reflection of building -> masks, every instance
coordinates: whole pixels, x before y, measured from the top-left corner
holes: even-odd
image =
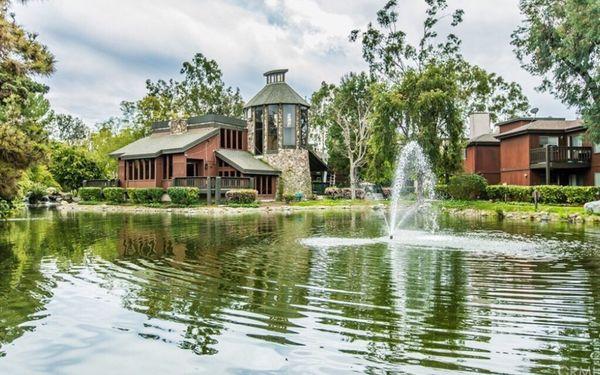
[[[465,171],[472,173],[481,173],[491,184],[500,183],[523,185],[555,184],[560,185],[593,185],[600,186],[600,144],[592,145],[585,137],[585,128],[580,120],[566,120],[562,118],[516,118],[495,124],[499,133],[492,133],[490,129],[489,114],[480,113],[471,115],[471,137],[467,145],[465,165]]]
[[[255,187],[263,198],[274,198],[281,180],[284,193],[294,193],[300,191],[307,195],[312,193],[311,179],[318,179],[326,170],[326,164],[308,148],[308,104],[285,81],[286,70],[276,70],[265,73],[267,85],[249,101],[246,107],[247,121],[218,115],[207,115],[178,120],[164,121],[153,124],[152,134],[111,153],[119,162],[119,180],[121,186],[130,188],[145,187],[193,186],[205,188],[211,184],[209,177],[220,177],[221,188]]]

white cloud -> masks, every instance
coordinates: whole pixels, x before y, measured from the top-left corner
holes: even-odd
[[[367,68],[361,58],[360,45],[347,42],[350,30],[364,26],[373,19],[384,1],[310,0],[267,0],[259,2],[209,0],[203,1],[184,0],[176,2],[149,0],[142,2],[130,0],[93,2],[73,0],[55,0],[44,2],[32,2],[15,6],[16,19],[30,30],[40,33],[39,39],[47,44],[58,60],[56,74],[46,80],[51,88],[49,99],[58,111],[79,115],[89,122],[95,122],[117,114],[120,100],[132,100],[143,96],[145,79],[177,77],[181,63],[199,52],[219,62],[227,84],[240,87],[246,100],[263,86],[262,72],[273,68],[286,67],[290,69],[288,80],[303,96],[309,96],[322,80],[337,81],[342,74]],[[465,55],[474,62],[522,84],[532,103],[541,108],[540,114],[573,117],[573,113],[548,95],[535,93],[533,89],[539,81],[520,68],[509,46],[510,33],[519,22],[517,0],[499,2],[490,0],[480,1],[457,0],[451,4],[465,9],[465,22],[460,28]],[[413,41],[418,38],[423,17],[424,2],[420,0],[401,2],[400,22]]]

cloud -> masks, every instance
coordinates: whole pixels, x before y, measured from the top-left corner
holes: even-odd
[[[57,72],[45,81],[50,87],[49,99],[56,110],[80,116],[91,124],[118,114],[121,100],[134,100],[144,95],[146,79],[176,78],[182,62],[199,52],[218,61],[227,84],[240,88],[246,101],[264,85],[262,72],[274,68],[289,67],[288,81],[304,96],[310,96],[322,81],[337,81],[343,73],[366,69],[358,44],[347,42],[350,30],[363,27],[372,20],[385,1],[360,0],[356,1],[338,0],[270,0],[249,2],[241,0],[183,0],[175,2],[154,0],[107,0],[100,2],[69,0],[55,0],[14,5],[17,20],[29,30],[39,33],[39,38],[57,57]],[[520,82],[534,105],[540,107],[540,114],[573,117],[574,113],[546,94],[536,93],[533,88],[540,82],[519,67],[509,44],[510,34],[520,19],[516,0],[500,2],[490,0],[480,1],[457,0],[451,4],[466,9],[465,21],[458,34],[463,38],[464,55],[472,61],[511,80]],[[418,38],[424,13],[424,1],[413,0],[401,2],[400,23],[414,41]]]

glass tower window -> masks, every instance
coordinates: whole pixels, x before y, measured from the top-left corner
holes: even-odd
[[[283,146],[296,146],[296,135],[295,131],[296,115],[295,111],[296,107],[293,105],[283,105]]]
[[[268,105],[268,125],[267,146],[267,150],[272,151],[276,151],[278,148],[278,132],[276,120],[277,119],[278,105]]]
[[[300,110],[300,138],[301,136],[300,143],[301,145],[306,146],[308,143],[308,135],[309,131],[308,126],[308,109],[304,107],[303,106]]]
[[[254,130],[254,134],[255,154],[260,155],[263,153],[263,111],[262,107],[256,107],[254,111],[254,124],[255,128]]]

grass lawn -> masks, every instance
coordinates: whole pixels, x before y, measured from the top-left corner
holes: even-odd
[[[321,200],[310,200],[295,202],[290,203],[291,206],[308,207],[331,206],[369,206],[377,204],[388,204],[388,201],[379,201],[363,200],[355,199],[357,200],[343,199],[335,199],[337,200],[329,199],[323,199]]]
[[[515,202],[495,202],[479,200],[477,201],[467,201],[445,200],[438,203],[441,207],[451,209],[468,209],[483,210],[499,212],[535,212],[535,205],[531,203]],[[538,212],[544,212],[556,214],[565,217],[572,214],[586,214],[582,206],[551,205],[539,204],[538,207]]]

